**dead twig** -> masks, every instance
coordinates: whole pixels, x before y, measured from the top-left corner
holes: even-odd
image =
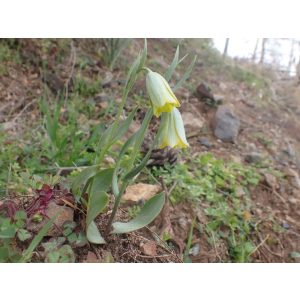
[[[276,196],[282,201],[284,202],[282,203],[287,203],[287,200],[285,199],[278,193],[273,189],[264,184],[262,184],[260,183],[259,185],[265,188],[271,192]]]
[[[157,244],[161,247],[168,252],[173,255],[177,258],[179,262],[183,263],[182,259],[176,254],[178,253],[172,252],[172,251],[165,241],[155,232],[150,229],[149,227],[145,226],[145,228],[149,230],[152,235],[158,239],[159,239],[162,244]]]
[[[151,256],[136,254],[136,256],[143,258],[149,258],[153,259],[158,258],[164,258],[172,256],[171,254],[159,255]]]
[[[220,262],[222,261],[222,259],[219,254],[217,250],[215,239],[213,232],[211,232],[211,234],[213,242],[215,253]]]
[[[283,256],[282,255],[277,253],[273,251],[264,243],[263,242],[262,244],[263,240],[259,234],[258,236],[262,245],[260,246],[262,247],[267,250],[267,251],[273,255],[282,259],[283,259]]]
[[[249,256],[253,255],[267,240],[269,237],[269,233],[264,240],[260,241],[260,244],[257,246],[256,247],[250,254]]]
[[[35,103],[35,101],[36,103],[38,99],[33,99],[33,100],[26,104],[24,108],[18,113],[16,117],[15,116],[11,122],[12,124],[16,122],[16,121],[27,109],[29,107]]]

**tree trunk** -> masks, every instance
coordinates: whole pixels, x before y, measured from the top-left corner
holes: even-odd
[[[265,53],[265,49],[266,43],[268,39],[267,38],[263,38],[262,42],[261,55],[260,60],[260,64],[263,64],[264,63]]]
[[[291,46],[289,59],[288,70],[289,74],[291,72],[291,68],[294,61],[294,47],[295,41],[293,38],[291,41]]]
[[[259,42],[259,38],[257,38],[254,50],[252,57],[252,60],[255,64],[257,52]]]
[[[224,49],[223,53],[223,57],[226,57],[228,52],[229,38],[226,38],[225,46]]]

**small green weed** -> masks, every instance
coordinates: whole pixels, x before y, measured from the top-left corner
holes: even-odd
[[[232,261],[239,262],[245,262],[250,260],[250,255],[254,248],[253,244],[250,237],[253,230],[250,214],[251,203],[247,195],[248,185],[257,185],[260,179],[259,175],[254,168],[231,162],[226,162],[221,159],[217,159],[210,153],[208,153],[191,159],[184,164],[178,164],[173,169],[169,167],[165,169],[154,169],[156,176],[163,176],[166,184],[170,186],[175,182],[178,182],[172,193],[171,200],[174,203],[188,200],[200,204],[204,201],[207,207],[204,211],[208,218],[208,222],[205,229],[209,236],[214,235],[216,239],[220,238],[225,239],[228,245],[228,252]],[[239,188],[245,189],[245,196],[241,197],[237,197]]]
[[[0,262],[18,262],[22,257],[16,245],[17,240],[23,242],[31,238],[31,234],[25,229],[26,215],[25,211],[16,211],[13,217],[6,217],[0,214]],[[10,203],[7,204],[10,205]]]
[[[264,146],[268,149],[269,148],[273,145],[273,144],[272,140],[265,136],[263,133],[258,132],[254,134],[254,137]]]

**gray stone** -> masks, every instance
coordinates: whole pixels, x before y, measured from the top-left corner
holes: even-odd
[[[295,205],[299,203],[300,203],[300,200],[296,198],[292,197],[288,198],[289,203],[293,205]]]
[[[252,152],[247,154],[246,153],[245,160],[246,162],[254,164],[261,162],[263,158],[261,154],[257,152]]]
[[[193,256],[197,256],[200,252],[200,245],[201,244],[197,243],[189,250],[189,254]]]
[[[214,134],[216,137],[224,142],[235,142],[236,139],[238,135],[240,126],[240,121],[238,117],[236,115],[233,109],[230,105],[222,105],[220,106],[219,106],[215,115],[214,122],[213,121]]]
[[[198,114],[194,114],[190,112],[183,112],[182,115],[183,122],[185,127],[189,127],[191,129],[197,130],[202,128],[205,120]]]
[[[294,188],[299,189],[300,189],[300,179],[297,171],[290,168],[286,168],[288,169],[285,169],[285,175],[287,176],[290,183]]]
[[[283,222],[282,225],[283,228],[285,229],[289,229],[290,227],[290,226],[287,222]]]
[[[208,139],[206,138],[199,138],[198,142],[202,145],[206,147],[207,148],[211,148],[212,146],[212,145]]]

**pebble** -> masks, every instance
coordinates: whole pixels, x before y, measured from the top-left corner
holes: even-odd
[[[283,222],[282,225],[283,228],[285,229],[289,229],[290,227],[290,226],[287,222]]]
[[[179,225],[184,229],[188,226],[188,222],[186,218],[184,217],[180,217],[178,221]]]
[[[208,139],[204,138],[200,138],[198,141],[199,143],[209,149],[210,147],[211,149],[212,145],[209,141]]]
[[[258,163],[262,161],[262,155],[260,153],[256,152],[253,152],[246,154],[245,159],[246,162],[251,163]]]
[[[189,254],[193,256],[197,256],[200,252],[200,244],[198,243],[196,244],[189,250]]]
[[[153,256],[157,255],[157,246],[155,242],[153,241],[149,241],[140,245],[140,249],[142,252],[144,254],[148,256]]]
[[[300,203],[300,200],[296,198],[292,197],[291,197],[288,199],[289,203],[294,205],[298,203]]]

